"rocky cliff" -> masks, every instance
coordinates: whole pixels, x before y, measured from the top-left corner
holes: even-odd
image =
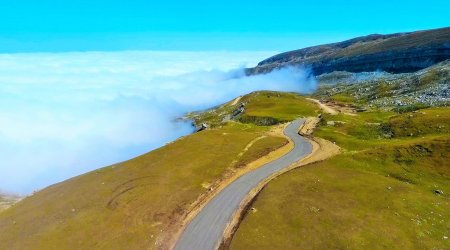
[[[384,71],[392,73],[398,73],[413,72],[430,66],[434,64],[445,60],[450,59],[450,27],[438,29],[386,35],[380,35],[376,34],[357,38],[337,43],[316,46],[278,54],[259,63],[256,67],[247,69],[247,75],[266,73],[276,69],[288,66],[303,67],[311,68],[312,72],[316,75],[337,71],[359,72]]]

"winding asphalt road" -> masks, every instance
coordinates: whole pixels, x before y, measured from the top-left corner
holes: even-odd
[[[240,177],[226,187],[211,200],[205,206],[187,226],[176,243],[174,250],[212,250],[217,248],[221,241],[226,226],[231,220],[233,215],[238,208],[241,202],[253,188],[273,174],[285,168],[298,161],[312,152],[312,145],[304,138],[298,134],[299,127],[304,123],[304,119],[298,119],[289,124],[284,131],[284,134],[290,138],[294,143],[294,148],[289,152],[283,156],[256,169]]]

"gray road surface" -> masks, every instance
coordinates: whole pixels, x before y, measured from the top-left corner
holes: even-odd
[[[186,227],[175,246],[175,250],[212,250],[216,248],[222,239],[223,233],[227,224],[232,218],[233,213],[238,209],[239,205],[249,192],[265,179],[274,173],[279,171],[289,166],[312,152],[312,145],[305,139],[298,134],[298,128],[304,123],[304,119],[298,119],[289,124],[284,131],[285,135],[291,138],[295,145],[289,153],[242,176],[227,186],[208,203]]]

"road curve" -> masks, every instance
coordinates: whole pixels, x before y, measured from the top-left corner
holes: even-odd
[[[217,248],[221,241],[226,226],[231,220],[234,213],[238,209],[241,202],[253,188],[273,174],[285,168],[298,161],[312,152],[312,145],[304,138],[298,134],[299,127],[304,123],[305,119],[298,119],[289,124],[284,131],[284,134],[290,138],[294,144],[294,148],[289,152],[283,156],[256,169],[240,177],[226,187],[210,201],[205,206],[186,227],[180,236],[174,248],[177,250],[212,250]]]

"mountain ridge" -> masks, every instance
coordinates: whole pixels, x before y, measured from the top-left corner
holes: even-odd
[[[414,72],[450,58],[450,27],[443,28],[403,33],[398,33],[385,35],[375,34],[355,38],[340,42],[315,46],[286,52],[273,56],[262,61],[255,67],[246,69],[247,75],[262,74],[270,72],[274,70],[289,66],[310,68],[314,75],[319,75],[336,71],[361,72],[380,71],[384,71],[392,73],[399,73]]]

